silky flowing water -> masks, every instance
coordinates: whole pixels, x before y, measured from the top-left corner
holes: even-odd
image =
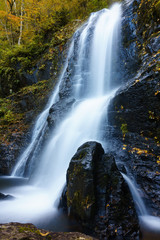
[[[118,45],[120,38],[121,16],[121,4],[114,4],[111,9],[104,9],[91,15],[87,22],[76,32],[71,44],[66,62],[58,83],[45,109],[38,117],[34,127],[30,143],[18,160],[11,177],[0,177],[0,192],[12,195],[14,199],[9,199],[4,201],[0,201],[0,223],[13,222],[30,222],[40,227],[60,231],[66,231],[71,230],[70,225],[74,225],[62,214],[57,209],[59,198],[66,181],[66,173],[70,160],[77,150],[84,142],[92,140],[102,142],[102,137],[99,131],[104,117],[107,118],[107,110],[110,100],[114,95],[121,82],[116,80],[118,75],[114,72],[118,67]],[[59,100],[59,89],[63,83],[65,74],[69,63],[76,53],[75,63],[73,64],[74,70],[74,74],[72,77],[74,91],[73,96],[76,100],[72,108],[67,115],[58,125],[51,135],[51,137],[44,148],[41,156],[38,160],[38,166],[34,169],[37,153],[43,139],[43,135],[46,129],[48,116],[51,106]],[[146,208],[136,189],[135,185],[127,176],[123,174],[124,179],[127,181],[138,209],[138,213],[142,230],[150,229],[155,229],[156,235],[160,228],[160,219],[148,215]],[[28,167],[27,178],[24,178],[27,163]],[[148,234],[145,239],[149,239]]]
[[[127,183],[129,187],[132,194],[133,199],[139,220],[141,232],[142,232],[142,239],[145,240],[159,240],[160,238],[160,219],[159,217],[151,216],[146,208],[146,207],[142,199],[138,190],[137,189],[137,184],[126,175],[127,174],[121,173],[123,177]]]
[[[1,188],[0,192],[12,195],[14,199],[0,202],[0,223],[15,221],[22,222],[30,222],[42,227],[49,228],[49,223],[53,223],[56,218],[60,214],[57,209],[57,203],[66,180],[66,172],[72,157],[80,145],[89,140],[96,140],[101,141],[101,137],[98,130],[104,115],[107,115],[107,107],[111,98],[114,96],[116,89],[112,76],[112,61],[116,61],[115,49],[118,49],[117,42],[118,44],[121,20],[121,8],[120,4],[115,4],[110,10],[104,9],[96,13],[92,13],[89,20],[74,34],[79,36],[78,39],[74,36],[73,38],[66,63],[58,84],[46,108],[40,115],[36,122],[33,131],[31,142],[20,157],[18,162],[14,169],[11,177],[1,178],[1,182],[7,182],[7,186]],[[39,165],[34,171],[32,167],[33,162],[36,158],[36,154],[38,146],[42,140],[50,107],[59,99],[58,94],[60,85],[63,84],[63,79],[70,59],[75,53],[75,46],[78,42],[77,60],[74,64],[75,72],[73,76],[74,88],[74,97],[76,101],[74,105],[67,115],[59,124],[53,132],[52,136],[45,147],[42,155],[39,160]],[[29,158],[30,162],[28,178],[24,179],[25,167]],[[55,230],[56,226],[52,228]]]

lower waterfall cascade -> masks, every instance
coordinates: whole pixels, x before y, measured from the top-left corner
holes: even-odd
[[[120,67],[119,60],[120,56],[121,32],[122,10],[121,4],[116,3],[109,9],[105,9],[91,14],[87,22],[76,31],[73,37],[68,53],[67,59],[57,85],[46,107],[37,119],[32,134],[31,142],[19,158],[12,172],[11,176],[4,176],[0,178],[0,192],[13,197],[5,201],[0,201],[0,223],[17,222],[25,223],[30,222],[38,226],[48,229],[51,222],[55,223],[58,215],[59,215],[58,202],[66,182],[66,173],[71,159],[79,147],[84,143],[88,141],[97,141],[102,144],[107,145],[100,131],[104,118],[107,123],[107,112],[110,101],[115,95],[117,91],[123,84],[123,80],[120,76]],[[149,215],[147,208],[143,202],[134,182],[126,175],[122,173],[123,178],[127,182],[135,204],[140,225],[141,230],[145,239],[159,239],[160,231],[160,218]],[[55,104],[67,101],[70,98],[74,100],[72,106],[67,108],[67,113],[54,127],[49,134],[49,139],[42,144],[45,133],[48,126],[48,117],[51,109]],[[61,96],[60,91],[66,87],[69,96]],[[72,72],[68,71],[72,67]]]

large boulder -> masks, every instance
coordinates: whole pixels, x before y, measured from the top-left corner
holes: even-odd
[[[71,160],[67,173],[67,185],[63,194],[61,202],[61,206],[66,203],[69,215],[77,219],[82,225],[84,227],[88,229],[94,229],[95,234],[97,235],[99,239],[121,239],[124,237],[130,237],[130,239],[138,239],[138,225],[137,218],[132,199],[129,189],[117,167],[113,156],[109,154],[105,154],[101,144],[94,142],[87,142],[81,146]]]
[[[95,179],[96,169],[98,163],[102,157],[104,151],[100,144],[95,142],[87,142],[80,147],[77,152],[73,157],[70,163],[67,173],[67,206],[69,210],[69,214],[75,216],[79,219],[85,224],[85,222],[90,224],[94,218],[96,209],[96,197],[95,192],[96,188],[95,184],[96,178]]]

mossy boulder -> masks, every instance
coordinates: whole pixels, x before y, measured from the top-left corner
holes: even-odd
[[[73,157],[70,163],[67,173],[67,205],[69,214],[74,216],[85,224],[90,224],[94,218],[96,209],[95,188],[95,168],[96,162],[98,162],[103,155],[104,151],[99,143],[93,142],[88,142],[83,145],[78,149],[76,154]]]
[[[94,142],[87,142],[81,146],[71,160],[67,173],[67,185],[63,193],[61,201],[61,208],[65,203],[69,214],[69,215],[77,219],[85,229],[92,229],[99,239],[123,239],[123,237],[130,237],[130,239],[135,239],[138,235],[138,227],[137,218],[132,199],[129,189],[118,169],[112,154],[105,154],[101,144]]]

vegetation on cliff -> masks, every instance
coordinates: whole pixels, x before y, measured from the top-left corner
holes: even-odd
[[[55,84],[56,80],[65,60],[66,54],[66,44],[73,34],[77,27],[81,25],[91,12],[107,7],[113,0],[75,0],[71,1],[49,0],[51,1],[42,0],[38,1],[28,0],[0,0],[0,136],[1,142],[8,145],[16,139],[11,136],[18,132],[21,136],[26,132],[38,113],[45,104],[50,92]],[[32,113],[28,119],[29,111],[24,108],[20,110],[19,106],[26,96],[28,99],[27,106],[32,106]]]
[[[29,0],[31,1],[19,0],[1,0],[0,3],[0,96],[4,97],[9,94],[18,90],[22,87],[29,85],[23,72],[27,71],[28,74],[32,74],[34,65],[35,66],[37,59],[40,59],[42,54],[50,47],[50,43],[55,46],[62,40],[61,36],[58,32],[68,23],[72,25],[75,19],[78,21],[87,17],[91,12],[107,7],[110,1],[100,0],[72,0],[74,1],[66,0],[67,1],[53,0],[48,1],[44,0],[38,1]]]

